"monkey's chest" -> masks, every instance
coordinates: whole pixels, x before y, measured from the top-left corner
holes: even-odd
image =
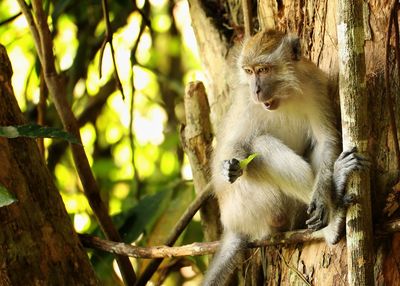
[[[265,126],[265,132],[273,136],[281,141],[287,146],[299,155],[303,155],[305,151],[308,147],[310,143],[311,133],[311,129],[308,120],[302,117],[293,119],[291,118],[286,118],[281,120],[277,120]]]

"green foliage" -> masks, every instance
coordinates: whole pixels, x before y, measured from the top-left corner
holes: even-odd
[[[6,188],[2,185],[0,183],[0,207],[8,206],[9,205],[17,201],[17,200],[11,192]]]
[[[13,126],[0,126],[0,137],[13,138],[21,137],[40,138],[45,138],[62,139],[70,142],[76,144],[80,144],[77,138],[66,132],[57,128],[41,126],[36,124],[25,124],[27,125]]]

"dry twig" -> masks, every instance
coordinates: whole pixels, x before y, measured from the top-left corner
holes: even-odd
[[[101,46],[100,52],[99,67],[99,76],[101,79],[102,75],[102,63],[104,51],[107,43],[109,43],[114,69],[113,75],[117,86],[121,93],[123,99],[125,99],[125,97],[121,81],[118,72],[115,58],[115,54],[113,44],[112,45],[113,34],[109,18],[109,13],[108,4],[107,0],[102,0],[102,5],[103,15],[106,25],[106,32],[104,40]]]

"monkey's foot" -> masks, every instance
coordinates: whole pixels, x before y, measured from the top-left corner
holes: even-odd
[[[335,162],[334,166],[333,177],[334,182],[336,191],[338,198],[342,198],[344,195],[344,191],[347,180],[350,175],[353,171],[367,169],[371,164],[368,158],[358,153],[356,147],[355,147],[350,150],[343,151]]]
[[[323,199],[316,197],[314,197],[309,206],[307,210],[307,212],[310,216],[310,217],[306,222],[308,228],[313,230],[316,231],[323,228],[324,227],[328,224],[329,214],[329,209],[327,204]]]

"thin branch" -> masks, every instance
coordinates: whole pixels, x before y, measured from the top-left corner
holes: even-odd
[[[17,0],[22,12],[24,15],[27,21],[33,37],[34,38],[34,42],[38,56],[41,62],[42,62],[42,49],[40,43],[40,39],[39,35],[33,16],[31,12],[31,8],[28,6],[24,0]]]
[[[123,99],[125,99],[125,97],[121,81],[118,72],[116,63],[115,56],[114,48],[112,42],[113,34],[109,18],[109,13],[108,4],[107,0],[102,0],[102,5],[103,15],[106,25],[106,33],[104,41],[102,44],[100,52],[99,73],[100,79],[102,76],[102,72],[101,74],[102,66],[102,60],[106,44],[109,43],[114,69],[113,75],[116,82],[117,86],[121,93]]]
[[[134,124],[134,119],[135,111],[134,104],[135,96],[134,75],[133,68],[137,62],[136,55],[140,40],[145,30],[146,25],[143,19],[141,23],[139,32],[136,40],[131,50],[130,60],[131,62],[131,93],[130,110],[129,133],[129,138],[131,150],[132,158],[131,162],[134,174],[134,179],[136,183],[136,198],[139,200],[141,196],[141,185],[142,183],[139,177],[136,164],[135,157],[135,136],[133,128]],[[136,2],[134,1],[134,2],[136,6]]]
[[[175,225],[173,229],[166,240],[165,245],[170,248],[176,241],[189,223],[193,217],[200,208],[211,196],[211,184],[208,184],[197,196],[196,198],[186,210],[179,220]],[[167,256],[163,256],[151,261],[137,281],[136,286],[141,285],[146,285],[161,263],[164,257],[169,257]],[[210,249],[206,245],[203,249]]]
[[[22,12],[20,12],[4,20],[0,21],[0,26],[7,24],[10,22],[11,22],[17,18],[22,15]]]
[[[43,69],[40,73],[40,96],[39,101],[37,105],[37,112],[38,116],[37,119],[37,123],[40,125],[45,125],[46,105],[46,103],[48,92],[46,84],[44,78]],[[45,153],[44,138],[39,138],[36,140],[39,148],[39,150],[43,159],[45,159]]]
[[[175,247],[166,246],[140,247],[129,244],[115,242],[84,234],[80,234],[79,236],[82,243],[85,247],[96,249],[116,254],[145,259],[178,257],[189,256],[196,256],[212,254],[216,252],[219,246],[219,241],[201,243],[197,242],[187,245]],[[247,244],[247,248],[253,249],[261,247],[283,245],[287,245],[310,242],[324,241],[324,237],[321,231],[316,232],[306,229],[300,230],[277,233],[263,240],[252,241]],[[400,219],[386,223],[375,232],[381,235],[388,235],[393,233],[400,232]]]
[[[146,26],[150,29],[151,29],[151,22],[146,12],[144,11],[143,10],[145,10],[145,8],[142,10],[137,5],[136,1],[134,0],[132,2],[133,7],[133,11],[137,11],[140,14],[145,25]],[[148,1],[145,1],[144,6],[148,5]]]
[[[115,254],[124,255],[131,257],[146,259],[174,257],[194,256],[210,254],[214,253],[217,249],[219,245],[218,241],[214,242],[200,243],[193,243],[188,245],[177,247],[160,246],[150,247],[139,247],[128,244],[109,241],[96,237],[80,234],[79,237],[84,247],[101,250]]]

